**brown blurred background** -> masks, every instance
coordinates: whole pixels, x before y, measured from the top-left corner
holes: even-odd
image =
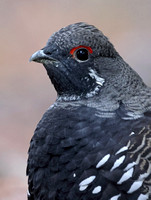
[[[84,21],[93,24],[103,31],[109,38],[121,55],[143,78],[146,83],[151,86],[151,80],[150,76],[151,70],[151,0],[129,0],[125,1],[117,0],[32,0],[16,0],[12,1],[8,0],[0,0],[0,91],[0,125],[1,123],[0,132],[0,200],[22,200],[26,198],[27,179],[25,175],[28,145],[36,125],[44,112],[54,101],[56,97],[55,91],[48,78],[42,65],[28,62],[30,56],[45,45],[49,36],[55,31],[67,25],[75,22]]]

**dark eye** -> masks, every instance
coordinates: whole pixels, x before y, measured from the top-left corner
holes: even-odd
[[[75,47],[70,50],[70,53],[74,59],[75,59],[79,62],[83,62],[88,60],[91,53],[92,55],[93,51],[91,47],[87,46],[80,45],[80,46]]]
[[[80,49],[79,49],[75,52],[75,56],[78,60],[83,61],[84,61],[88,60],[89,56],[89,51],[87,49],[83,48]]]

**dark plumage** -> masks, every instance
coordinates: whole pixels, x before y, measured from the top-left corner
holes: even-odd
[[[104,34],[93,26],[83,23],[76,23],[63,28],[51,36],[46,46],[41,50],[32,55],[29,61],[35,61],[43,64],[57,92],[58,97],[55,103],[46,112],[39,123],[31,140],[29,152],[27,171],[29,187],[28,200],[101,200],[144,200],[151,199],[151,126],[151,89],[147,87],[137,73],[123,60]]]

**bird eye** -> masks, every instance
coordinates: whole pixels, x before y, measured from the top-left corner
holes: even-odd
[[[76,47],[72,49],[71,48],[70,54],[74,55],[73,56],[73,58],[74,58],[79,62],[83,62],[88,60],[89,58],[90,53],[92,53],[93,52],[91,48],[86,46],[80,46]]]
[[[75,56],[78,60],[82,61],[84,61],[88,60],[89,56],[89,53],[87,49],[81,48],[83,49],[79,49],[75,52]]]

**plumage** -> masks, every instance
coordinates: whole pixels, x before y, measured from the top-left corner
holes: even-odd
[[[28,199],[31,200],[100,200],[144,200],[151,199],[151,93],[151,89],[147,87],[139,76],[121,57],[103,33],[93,26],[85,23],[76,23],[63,28],[51,36],[44,48],[32,55],[30,61],[43,63],[48,75],[56,90],[58,95],[56,102],[46,112],[38,124],[30,143],[27,171],[28,178],[29,192]]]

